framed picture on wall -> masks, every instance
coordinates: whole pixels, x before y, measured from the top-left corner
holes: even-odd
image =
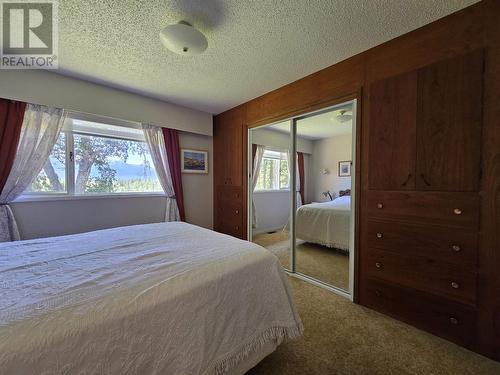
[[[189,173],[208,174],[208,153],[207,151],[187,149],[181,149],[181,169],[183,173]]]
[[[338,173],[339,177],[347,177],[351,176],[351,167],[352,161],[341,161],[339,162]]]

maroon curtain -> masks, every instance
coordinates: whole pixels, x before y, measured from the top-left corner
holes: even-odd
[[[305,186],[304,165],[304,154],[301,152],[297,152],[298,162],[299,184],[300,182],[300,193],[302,201],[302,204],[305,204]]]
[[[185,222],[185,214],[182,183],[181,166],[180,154],[179,139],[177,129],[162,128],[163,135],[165,143],[167,156],[174,190],[181,220]]]
[[[12,167],[15,158],[25,111],[26,103],[9,100],[0,98],[0,192],[1,192],[6,182]]]

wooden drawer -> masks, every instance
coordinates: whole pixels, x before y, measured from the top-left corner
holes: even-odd
[[[232,201],[228,201],[226,202],[221,202],[216,208],[218,217],[219,217],[221,222],[228,224],[243,223],[243,207],[241,203]]]
[[[246,220],[243,214],[243,205],[241,201],[235,200],[219,200],[215,208],[216,214],[216,220],[215,227],[217,231],[231,235],[240,238],[244,238],[246,233],[245,226]]]
[[[365,275],[378,278],[404,286],[439,295],[465,303],[474,305],[476,300],[476,288],[477,274],[466,267],[460,267],[447,263],[420,256],[411,256],[367,248],[362,257],[362,268]]]
[[[366,246],[370,247],[404,254],[425,256],[431,259],[438,260],[464,265],[468,265],[475,268],[477,264],[477,250],[478,236],[476,232],[471,232],[443,227],[429,225],[407,224],[403,224],[396,222],[389,222],[369,220],[367,223],[364,240]]]
[[[466,228],[472,231],[478,230],[479,220],[479,195],[475,193],[416,192],[376,191],[367,191],[367,213],[370,218],[389,219],[414,223],[433,224]]]
[[[468,306],[413,290],[400,287],[378,280],[368,278],[364,279],[360,292],[360,300],[361,304],[416,326],[420,328],[469,348],[473,348],[475,344],[476,326],[476,310]]]
[[[245,238],[245,234],[244,227],[239,223],[230,223],[222,222],[218,227],[218,231],[241,239],[247,239]]]
[[[238,203],[243,204],[243,188],[240,186],[217,186],[216,188],[216,192],[217,200],[221,202],[231,201],[236,202],[240,202]]]

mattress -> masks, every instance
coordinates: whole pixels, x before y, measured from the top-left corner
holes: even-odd
[[[343,196],[327,202],[307,204],[299,207],[296,213],[296,237],[304,241],[314,243],[333,248],[349,251],[350,223],[351,203],[350,196]]]
[[[0,244],[0,368],[2,374],[208,374],[231,373],[252,356],[256,358],[262,350],[278,345],[285,339],[299,337],[302,331],[302,324],[294,306],[287,279],[276,257],[258,245],[181,222],[172,222],[124,227],[66,236]]]

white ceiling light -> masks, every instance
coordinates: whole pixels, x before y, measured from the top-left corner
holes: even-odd
[[[207,38],[203,34],[188,23],[182,20],[180,23],[165,27],[160,33],[160,38],[164,46],[171,51],[181,55],[195,55],[200,54],[205,51],[208,46]]]
[[[346,110],[339,110],[337,116],[336,114],[336,118],[339,122],[343,123],[352,120],[352,111]]]

